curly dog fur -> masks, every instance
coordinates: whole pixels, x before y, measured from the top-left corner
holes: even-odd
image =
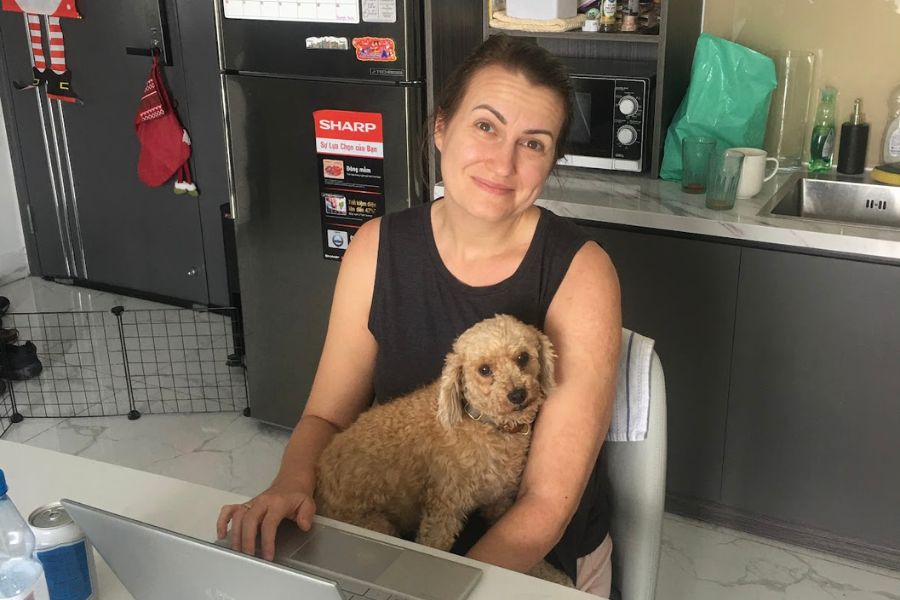
[[[430,385],[364,412],[351,427],[335,436],[318,461],[316,503],[320,514],[394,536],[416,533],[416,542],[449,551],[470,512],[478,509],[490,523],[498,520],[516,498],[531,438],[531,426],[544,399],[554,386],[554,349],[546,335],[506,314],[479,322],[461,334],[446,357],[441,377]],[[538,565],[541,576],[557,581],[545,573],[547,565]]]

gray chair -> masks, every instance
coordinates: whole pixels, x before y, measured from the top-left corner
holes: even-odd
[[[651,362],[651,395],[647,438],[641,441],[617,442],[605,442],[601,456],[610,481],[611,521],[611,534],[613,542],[612,566],[613,570],[611,598],[623,600],[654,600],[659,562],[665,494],[667,431],[665,381],[661,363],[654,350]]]

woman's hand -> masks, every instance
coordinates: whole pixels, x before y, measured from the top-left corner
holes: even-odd
[[[217,535],[219,539],[229,536],[232,549],[255,555],[258,532],[260,540],[260,557],[266,560],[273,560],[274,554],[276,530],[283,519],[291,519],[304,531],[310,530],[316,510],[312,494],[299,487],[275,483],[269,488],[245,504],[230,504],[222,507],[217,522]],[[231,522],[230,533],[227,529]]]

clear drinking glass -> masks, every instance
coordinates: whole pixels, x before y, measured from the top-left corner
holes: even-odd
[[[776,66],[777,86],[772,96],[764,146],[770,157],[777,158],[782,168],[797,168],[801,167],[804,151],[808,148],[809,138],[809,115],[815,71],[815,54],[807,51],[789,50],[773,52],[772,57]]]
[[[709,173],[706,190],[706,207],[711,209],[724,210],[730,209],[734,206],[744,158],[744,154],[736,150],[729,149],[722,153],[715,153],[710,161]]]
[[[710,158],[716,147],[716,140],[710,137],[696,136],[686,136],[682,142],[682,191],[689,193],[703,193],[706,189],[707,178]]]

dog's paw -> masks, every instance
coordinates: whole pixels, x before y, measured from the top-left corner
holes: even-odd
[[[542,561],[527,572],[528,575],[568,587],[574,587],[572,580],[562,571],[558,569],[546,561]]]

